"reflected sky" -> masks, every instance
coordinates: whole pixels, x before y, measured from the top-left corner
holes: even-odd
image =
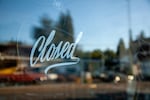
[[[40,19],[43,15],[47,15],[54,20],[57,21],[60,13],[69,10],[72,16],[74,24],[75,36],[75,37],[82,31],[84,34],[80,42],[81,47],[85,50],[101,49],[104,50],[108,48],[115,50],[116,50],[118,42],[120,38],[123,38],[126,44],[127,47],[128,45],[128,29],[127,4],[127,0],[12,0],[0,0],[0,41],[2,42],[12,40],[18,40],[27,43],[32,44],[33,42],[31,35],[33,27],[34,26],[39,26],[40,24]],[[146,36],[149,36],[150,30],[150,0],[131,0],[131,13],[132,21],[133,39],[134,37],[134,40],[141,30],[145,30]]]

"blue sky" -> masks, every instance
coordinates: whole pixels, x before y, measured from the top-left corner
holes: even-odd
[[[127,0],[12,0],[0,0],[0,42],[3,42],[11,40],[18,40],[29,44],[33,44],[33,41],[31,37],[33,26],[39,26],[41,22],[39,22],[41,17],[46,14],[47,15],[52,19],[56,21],[57,21],[59,16],[60,12],[64,12],[67,10],[69,10],[73,19],[74,24],[75,36],[76,38],[80,31],[84,33],[82,38],[81,39],[80,44],[81,48],[87,51],[88,50],[100,49],[104,50],[109,48],[110,49],[116,50],[118,42],[120,38],[123,38],[127,47],[128,47],[128,31],[127,8]],[[131,2],[131,14],[132,24],[133,38],[135,39],[138,34],[139,34],[141,30],[144,30],[146,34],[145,35],[149,37],[150,37],[150,0],[130,0]]]

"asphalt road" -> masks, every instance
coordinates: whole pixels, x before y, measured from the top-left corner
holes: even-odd
[[[39,100],[51,100],[55,99],[57,100],[59,99],[70,100],[74,99],[85,100],[126,100],[130,97],[131,98],[135,98],[138,100],[150,100],[150,82],[142,82],[140,83],[133,84],[127,83],[129,84],[121,83],[116,84],[112,83],[108,83],[94,84],[73,84],[69,83],[63,84],[45,84],[39,85],[21,86],[2,87],[0,89],[0,100],[34,100],[32,99]],[[136,85],[136,89],[135,87],[134,85]]]

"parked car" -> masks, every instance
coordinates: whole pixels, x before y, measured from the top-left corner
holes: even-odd
[[[30,83],[28,84],[32,83],[36,83],[38,81],[42,81],[47,80],[47,78],[44,74],[40,73],[38,73],[30,71],[20,70],[21,69],[18,70],[17,68],[13,67],[11,68],[9,68],[1,69],[0,74],[0,82],[7,83],[14,83],[12,84],[17,83],[28,83],[26,84]]]
[[[106,71],[102,72],[98,75],[100,76],[94,76],[93,79],[98,80],[100,81],[98,82],[112,82],[116,83],[121,82],[126,82],[132,80],[134,80],[134,76],[132,75],[127,75],[122,73],[111,71]]]

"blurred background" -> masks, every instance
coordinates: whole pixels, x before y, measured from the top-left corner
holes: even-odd
[[[37,99],[41,100],[62,99],[99,100],[150,100],[150,18],[150,0],[75,0],[77,1],[69,0],[25,0],[27,1],[19,0],[0,0],[0,74],[0,99],[5,100],[13,99],[16,100],[26,100]],[[75,56],[80,58],[80,62],[74,65],[55,67],[48,71],[48,75],[44,73],[47,66],[62,62],[71,61],[67,59],[59,59],[41,62],[37,62],[34,68],[30,66],[30,55],[33,45],[40,36],[44,36],[47,38],[52,30],[56,30],[56,34],[52,42],[57,46],[63,40],[63,44],[68,41],[71,43],[75,42],[79,33],[83,31],[83,35],[76,48],[74,55]],[[39,55],[40,52],[36,51],[35,58]],[[50,44],[46,49],[50,49]]]

